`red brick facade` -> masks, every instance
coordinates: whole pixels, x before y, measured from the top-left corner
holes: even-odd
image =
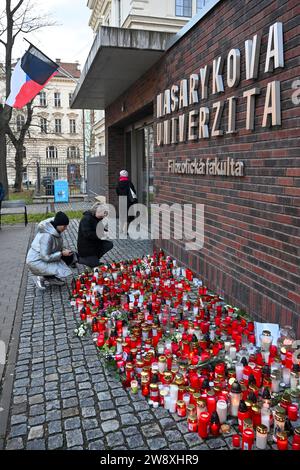
[[[224,79],[225,91],[219,97],[209,95],[204,105],[211,109],[214,102],[224,100],[233,95],[241,97],[244,91],[257,86],[261,88],[261,94],[256,98],[255,115],[255,131],[245,130],[246,101],[242,98],[237,101],[237,133],[193,142],[155,147],[155,162],[154,181],[157,203],[205,203],[205,239],[204,248],[198,252],[187,252],[180,241],[161,241],[159,245],[201,276],[210,288],[225,295],[226,300],[244,309],[256,318],[287,324],[294,324],[300,337],[299,219],[300,211],[299,107],[292,102],[293,82],[299,77],[300,33],[299,20],[300,6],[298,0],[223,0],[170,49],[162,59],[106,110],[106,128],[110,201],[115,202],[114,190],[118,174],[124,160],[124,124],[134,120],[134,114],[153,103],[155,117],[156,95],[193,73],[199,73],[199,68],[209,64],[219,55],[226,57],[231,48],[238,48],[241,52],[241,80],[236,89],[228,89]],[[245,177],[181,175],[169,174],[167,168],[168,159],[210,158],[215,157],[232,157],[245,163]],[[269,27],[277,21],[283,22],[285,67],[269,73],[264,73]],[[267,83],[279,79],[281,86],[281,107],[282,125],[265,130],[261,126]],[[262,34],[262,39],[258,79],[246,81],[243,56],[245,40],[250,39],[256,34]],[[226,130],[227,114],[226,110],[222,118],[222,127]],[[120,110],[125,104],[125,111]]]

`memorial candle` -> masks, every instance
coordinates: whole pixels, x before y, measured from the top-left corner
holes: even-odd
[[[228,410],[227,402],[224,400],[221,399],[217,401],[216,408],[218,416],[221,424],[225,423],[227,419],[227,408]]]
[[[261,424],[257,426],[256,431],[256,447],[259,449],[266,449],[267,445],[267,441],[268,429],[265,425]]]

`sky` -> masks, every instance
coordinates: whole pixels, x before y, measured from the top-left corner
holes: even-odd
[[[32,0],[37,6],[39,13],[51,14],[51,20],[57,22],[56,26],[47,27],[37,31],[24,35],[20,33],[20,37],[16,43],[13,50],[13,58],[16,59],[22,56],[27,47],[27,43],[21,38],[25,37],[40,49],[48,56],[54,60],[58,58],[65,62],[74,62],[78,60],[82,69],[92,45],[93,39],[93,32],[88,23],[92,11],[87,7],[87,0]],[[3,61],[4,55],[3,56],[4,48],[0,43],[0,60]],[[5,3],[0,0],[0,4]],[[16,0],[12,2],[14,6]]]

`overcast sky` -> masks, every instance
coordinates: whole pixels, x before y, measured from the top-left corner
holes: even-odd
[[[43,51],[47,55],[54,60],[58,58],[66,62],[74,62],[78,60],[82,70],[93,41],[93,34],[92,30],[88,25],[91,11],[87,6],[87,0],[33,0],[40,11],[50,14],[52,19],[58,23],[58,25],[45,28],[40,31],[30,33],[25,36],[20,33],[20,37],[16,43],[13,52],[13,59],[21,57],[27,48],[26,42],[22,40],[23,36]],[[0,57],[3,61],[3,48],[0,43]],[[1,5],[3,0],[0,0]]]

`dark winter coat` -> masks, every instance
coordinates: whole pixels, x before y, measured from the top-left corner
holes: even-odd
[[[96,255],[101,251],[101,245],[102,241],[98,237],[96,232],[97,224],[101,221],[89,211],[85,211],[79,225],[77,247],[79,256],[84,257]]]
[[[116,191],[118,196],[127,196],[127,206],[130,207],[133,203],[130,199],[130,188],[136,193],[135,187],[134,186],[132,182],[128,180],[121,180],[123,181],[119,181],[117,187],[116,186]]]

